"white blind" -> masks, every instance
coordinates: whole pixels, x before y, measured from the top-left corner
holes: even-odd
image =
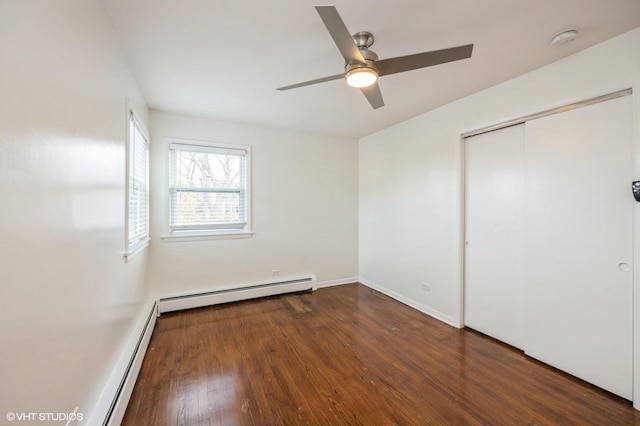
[[[132,112],[130,116],[129,170],[128,189],[128,251],[131,252],[146,241],[148,237],[148,140],[144,133],[140,124],[136,119]]]
[[[170,181],[170,227],[172,232],[189,231],[210,231],[227,229],[242,230],[247,226],[247,150],[213,146],[181,143],[173,143],[169,145],[171,166]]]

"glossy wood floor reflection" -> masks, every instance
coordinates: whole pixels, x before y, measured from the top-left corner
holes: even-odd
[[[324,288],[315,292],[282,296],[162,315],[159,319],[124,419],[123,425],[442,425],[538,425],[555,424],[629,425],[640,422],[640,416],[628,402],[531,359],[520,352],[473,331],[455,329],[360,284]]]

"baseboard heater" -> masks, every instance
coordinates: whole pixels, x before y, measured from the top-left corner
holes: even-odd
[[[119,379],[116,389],[109,389],[106,394],[107,396],[98,403],[107,404],[109,399],[108,395],[112,395],[112,399],[102,419],[101,415],[104,411],[99,407],[95,414],[95,418],[92,416],[86,423],[90,425],[118,426],[122,421],[145,355],[153,332],[158,314],[157,306],[157,301],[154,301],[148,314],[141,330],[139,336],[132,336],[136,342],[126,364],[121,376],[113,376]]]
[[[312,275],[303,277],[263,283],[213,291],[189,294],[160,298],[158,302],[159,312],[161,313],[194,308],[263,297],[282,294],[305,291],[312,291],[316,290],[316,277]]]

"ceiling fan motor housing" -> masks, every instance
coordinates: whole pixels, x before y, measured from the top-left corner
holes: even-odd
[[[364,46],[364,48],[368,48],[372,46],[375,40],[373,36],[370,32],[364,31],[362,31],[357,33],[352,36],[356,44],[361,50]]]
[[[345,65],[345,73],[347,74],[351,71],[358,69],[369,69],[374,71],[377,76],[378,72],[373,61],[366,60],[367,64],[364,64],[357,62]]]
[[[352,36],[362,56],[365,60],[364,64],[358,61],[354,61],[345,64],[345,72],[347,73],[355,69],[362,68],[370,68],[377,72],[377,69],[374,62],[378,60],[378,54],[368,49],[374,42],[374,38],[371,33],[364,31],[356,33]]]

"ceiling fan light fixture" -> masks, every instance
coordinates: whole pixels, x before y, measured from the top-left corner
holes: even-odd
[[[372,85],[377,81],[378,77],[378,73],[374,68],[368,67],[357,67],[359,68],[354,68],[348,71],[345,76],[346,81],[349,86],[357,88],[361,88],[368,87]]]

